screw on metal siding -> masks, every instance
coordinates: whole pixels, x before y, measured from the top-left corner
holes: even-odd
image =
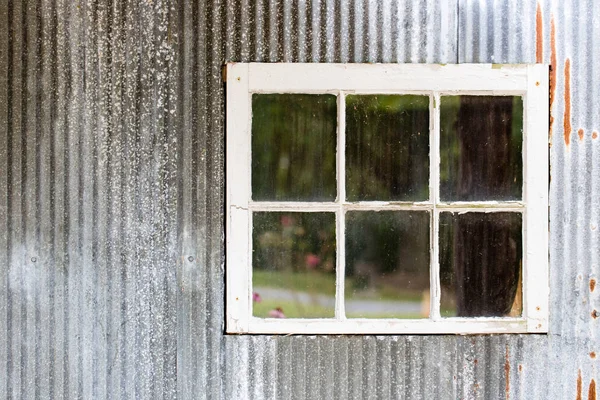
[[[37,258],[36,257],[32,257],[31,260],[34,264],[37,260]]]
[[[189,256],[188,259],[189,262],[193,262],[194,261],[194,257],[193,256]]]

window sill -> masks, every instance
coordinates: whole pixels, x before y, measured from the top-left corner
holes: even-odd
[[[240,326],[232,326],[227,328],[227,333],[282,334],[400,334],[456,334],[460,335],[479,334],[547,333],[547,326],[541,321],[531,319],[517,318],[446,318],[437,320],[427,319],[384,319],[347,319],[343,320],[333,319],[298,319],[254,318],[249,319],[246,329]]]

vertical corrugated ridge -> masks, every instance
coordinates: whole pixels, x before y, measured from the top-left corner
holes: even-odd
[[[11,211],[10,194],[12,176],[10,169],[12,157],[11,147],[12,143],[12,112],[11,108],[12,100],[12,60],[13,56],[12,47],[12,19],[13,9],[12,0],[1,0],[0,5],[0,22],[2,26],[0,30],[0,79],[5,83],[0,85],[0,170],[5,172],[0,174],[0,327],[0,395],[8,398],[10,372],[12,368],[10,356],[10,348],[9,331],[11,322],[10,315],[9,290],[9,254],[11,248],[10,233],[11,228],[10,219]]]
[[[44,279],[41,283],[40,300],[37,311],[41,314],[41,323],[38,327],[38,336],[40,351],[40,356],[36,365],[37,373],[40,377],[39,383],[39,396],[47,398],[54,397],[52,392],[54,372],[56,368],[54,360],[51,355],[51,340],[54,336],[55,325],[54,320],[55,315],[53,290],[56,285],[54,279],[55,251],[52,234],[54,202],[53,189],[55,185],[54,176],[54,126],[56,97],[55,99],[56,75],[56,22],[53,18],[55,11],[55,2],[40,2],[40,13],[42,17],[41,32],[43,40],[40,40],[41,50],[40,58],[42,70],[38,73],[41,80],[40,107],[41,140],[38,147],[40,151],[39,155],[40,171],[39,179],[40,191],[40,222],[38,226],[39,232],[40,247],[39,268],[43,268]],[[41,365],[48,368],[41,369]]]
[[[57,37],[56,42],[58,47],[57,54],[56,67],[58,74],[56,92],[57,90],[56,141],[56,166],[55,173],[56,185],[54,193],[54,197],[56,208],[54,232],[55,237],[56,253],[54,270],[56,279],[55,295],[56,305],[56,322],[57,326],[54,345],[54,354],[56,377],[55,386],[51,386],[51,392],[55,398],[67,398],[69,385],[68,324],[68,245],[68,240],[69,190],[69,133],[68,106],[70,98],[70,69],[68,65],[69,56],[68,35],[68,24],[65,0],[59,0],[57,4]]]

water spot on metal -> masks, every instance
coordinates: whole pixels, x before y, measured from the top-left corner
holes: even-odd
[[[589,388],[588,391],[588,400],[596,400],[596,384],[594,379],[593,378],[590,382]]]
[[[543,23],[541,6],[538,1],[536,12],[536,63],[543,63]]]
[[[568,57],[565,61],[564,70],[564,114],[563,119],[564,137],[565,143],[568,147],[570,143],[570,137],[572,129],[571,124],[571,104],[570,81],[570,60]]]
[[[589,283],[590,292],[594,292],[596,285],[596,279],[592,278]]]
[[[578,136],[580,141],[582,141],[584,138],[584,131],[581,127],[579,130],[578,128]]]
[[[576,400],[582,400],[582,379],[581,370],[578,370],[577,385],[576,384],[577,390]]]
[[[508,345],[506,346],[505,355],[505,363],[504,367],[505,373],[505,387],[506,399],[510,399],[510,362]]]
[[[556,52],[556,32],[554,16],[551,16],[551,39],[550,44],[551,48],[550,67],[550,91],[549,95],[550,111],[550,127],[549,132],[550,140],[552,137],[552,132],[554,119],[553,114],[553,106],[555,94],[556,86],[557,57]]]
[[[590,358],[594,359],[596,358],[596,354],[593,350],[591,353],[590,351]]]

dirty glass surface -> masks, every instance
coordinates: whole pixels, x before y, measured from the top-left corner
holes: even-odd
[[[351,211],[346,213],[346,256],[345,307],[347,317],[374,318],[425,318],[429,317],[430,291],[430,276],[429,272],[430,256],[430,213],[425,211]]]
[[[252,200],[319,201],[334,201],[336,197],[336,156],[337,100],[336,96],[327,94],[252,94]]]
[[[484,317],[520,316],[522,312],[522,286],[521,282],[522,258],[522,214],[515,212],[500,212],[486,213],[478,212],[460,213],[441,212],[439,222],[439,245],[441,292],[441,313],[443,317]]]
[[[523,102],[521,96],[442,96],[440,111],[440,192],[442,201],[465,201],[522,200],[523,170],[522,151],[523,133]]]
[[[422,201],[428,199],[429,157],[429,97],[412,95],[347,95],[346,100],[346,182],[347,200],[352,201]]]
[[[253,315],[257,317],[284,318],[301,318],[334,317],[335,307],[335,279],[336,251],[335,214],[322,212],[253,212],[252,255]]]

